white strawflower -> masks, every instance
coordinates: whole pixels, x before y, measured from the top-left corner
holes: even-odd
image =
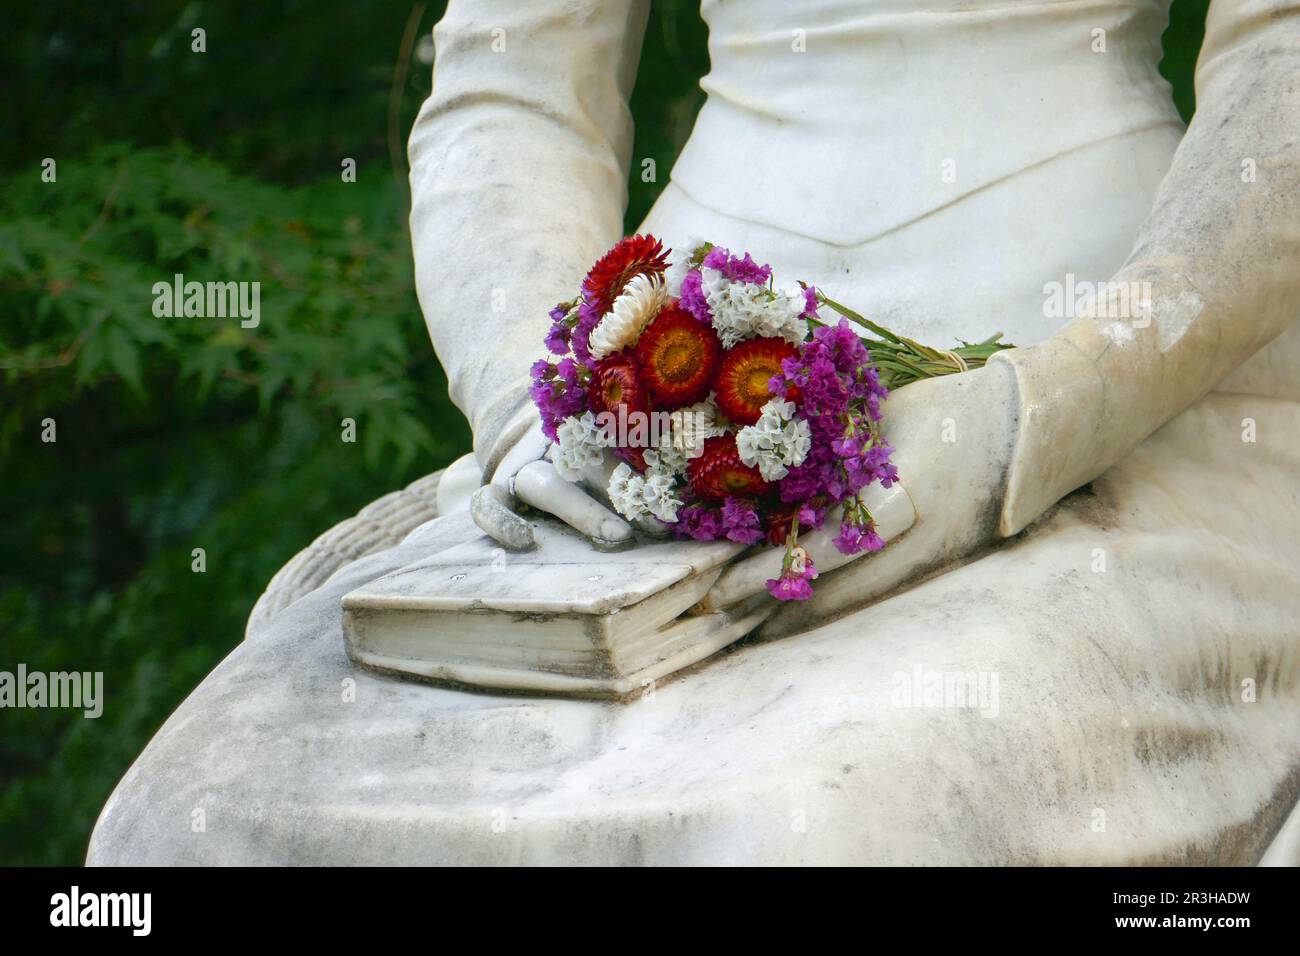
[[[594,414],[589,409],[580,416],[569,416],[557,428],[557,450],[553,457],[553,463],[558,473],[567,480],[576,481],[581,479],[584,469],[602,464],[607,443],[603,430],[597,427]]]
[[[642,274],[631,279],[614,302],[610,313],[603,317],[591,334],[589,340],[589,349],[594,359],[600,359],[635,344],[645,327],[665,304],[668,294],[661,277]]]
[[[776,481],[786,477],[790,468],[802,464],[811,449],[811,428],[805,420],[794,418],[795,407],[793,403],[774,397],[763,406],[759,419],[755,424],[741,429],[737,434],[737,452],[742,462],[752,467],[756,466],[765,481]]]

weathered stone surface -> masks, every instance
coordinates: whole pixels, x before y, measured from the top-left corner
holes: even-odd
[[[418,543],[365,557],[283,611],[267,630],[238,647],[175,713],[119,786],[98,824],[89,855],[90,863],[1029,863],[1255,863],[1298,797],[1300,660],[1295,635],[1300,595],[1283,559],[1294,553],[1292,531],[1271,505],[1288,491],[1300,454],[1282,439],[1259,451],[1280,468],[1253,476],[1255,492],[1219,514],[1209,511],[1248,397],[1215,395],[1160,432],[1090,490],[1068,498],[1048,519],[992,553],[868,609],[792,638],[749,641],[624,704],[469,693],[374,676],[351,665],[342,647],[340,598],[359,584],[418,557]],[[927,706],[926,689],[961,676],[974,678],[973,706]],[[1300,415],[1286,402],[1259,409],[1261,434],[1295,435]],[[207,832],[191,832],[193,810],[204,809]],[[345,681],[355,681],[355,702],[344,702]]]

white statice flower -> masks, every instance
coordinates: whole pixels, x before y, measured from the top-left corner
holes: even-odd
[[[804,463],[811,448],[811,428],[805,420],[794,418],[795,407],[793,403],[774,397],[763,406],[758,422],[741,429],[737,434],[737,451],[742,462],[752,467],[757,467],[765,481],[777,481],[785,477],[789,469]]]
[[[807,304],[802,291],[774,291],[755,283],[730,281],[720,271],[705,267],[701,271],[701,288],[713,316],[713,325],[724,347],[731,348],[743,340],[756,337],[782,338],[794,344],[802,343],[807,332],[802,316]]]
[[[611,474],[607,487],[607,495],[616,511],[629,520],[634,520],[643,513],[641,493],[644,487],[644,479],[639,475],[626,463],[620,463]]]
[[[607,487],[607,492],[611,502],[617,512],[631,522],[650,514],[666,522],[677,521],[677,512],[683,503],[676,495],[678,484],[674,476],[651,465],[644,476],[640,475],[627,463],[621,463],[614,469]],[[647,452],[648,465],[651,453]]]
[[[677,481],[670,475],[657,472],[652,469],[646,474],[642,492],[643,506],[647,512],[664,522],[676,522],[677,512],[683,502],[675,496]]]
[[[807,306],[807,300],[802,290],[797,288],[792,290],[776,290],[773,298],[769,299],[756,324],[759,335],[782,338],[794,345],[802,343],[806,339],[808,328],[804,316]]]
[[[686,473],[687,458],[685,454],[674,447],[670,438],[663,438],[657,448],[647,449],[643,452],[643,456],[649,468],[661,473],[674,476]]]
[[[585,469],[603,463],[607,441],[604,431],[596,425],[595,415],[589,409],[580,416],[569,416],[557,428],[557,446],[552,458],[556,471],[569,481],[579,481]]]
[[[670,440],[672,448],[686,459],[693,459],[702,454],[704,443],[708,438],[726,434],[725,422],[711,395],[705,400],[677,410],[671,414],[671,431]]]
[[[640,274],[630,280],[613,304],[610,313],[604,316],[589,337],[589,349],[594,359],[600,359],[635,344],[645,328],[666,302],[668,294],[661,276]]]
[[[715,327],[717,324],[718,308],[728,308],[728,299],[729,291],[733,283],[720,271],[707,266],[702,266],[700,270],[701,278],[701,291],[715,318]],[[736,283],[734,284],[743,287],[759,288],[746,283]]]

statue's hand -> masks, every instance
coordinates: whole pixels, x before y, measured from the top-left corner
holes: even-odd
[[[1003,488],[1017,421],[1016,387],[1011,369],[996,363],[975,371],[916,382],[894,392],[883,405],[882,434],[895,450],[893,456],[905,494],[892,496],[875,485],[863,494],[886,538],[898,537],[879,552],[844,556],[831,543],[838,532],[838,515],[828,520],[827,527],[799,538],[821,573],[811,600],[786,608],[787,613],[821,618],[853,605],[859,605],[936,566],[965,555],[996,538]],[[766,580],[780,571],[781,551],[764,548],[729,568],[705,600],[709,606],[724,607],[763,591]],[[917,518],[909,530],[903,509],[909,496]]]
[[[580,485],[564,479],[545,457],[549,443],[539,426],[528,429],[502,459],[489,483],[478,489],[471,500],[471,514],[475,522],[485,533],[509,550],[526,551],[536,546],[531,525],[514,510],[520,502],[552,515],[589,538],[597,549],[610,550],[629,546],[634,540],[632,527],[603,503],[601,489],[607,487],[609,475],[593,472]]]
[[[962,557],[994,539],[1018,413],[1012,369],[997,363],[980,370],[917,382],[897,391],[884,403],[883,435],[892,446],[902,485],[886,491],[874,486],[864,494],[889,545],[881,552],[844,556],[832,544],[838,530],[838,515],[823,528],[799,538],[822,573],[811,600],[792,612],[822,617],[850,605],[863,603],[942,563]],[[520,501],[559,518],[603,548],[619,548],[634,542],[632,527],[601,501],[612,462],[581,485],[562,479],[545,457],[547,442],[538,429],[531,429],[504,458],[491,483],[476,491],[471,507],[475,522],[506,549],[527,550],[535,545],[531,526],[513,510]],[[779,573],[782,551],[762,546],[727,570],[703,602],[715,610],[765,592],[765,582]]]

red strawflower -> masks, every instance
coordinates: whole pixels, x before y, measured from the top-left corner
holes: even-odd
[[[717,404],[729,419],[743,425],[749,425],[758,421],[763,405],[774,396],[769,389],[769,381],[781,372],[781,362],[798,354],[795,346],[783,339],[769,338],[754,338],[741,343],[725,353],[714,385]]]
[[[631,418],[633,413],[649,413],[652,408],[652,399],[642,380],[639,363],[630,350],[623,350],[600,361],[594,370],[588,392],[593,412],[610,412],[616,415],[630,434],[636,423]],[[644,448],[631,448],[620,446],[626,458],[640,470],[645,469]],[[608,430],[610,439],[616,440],[619,423],[613,423]],[[649,429],[648,414],[643,429]]]
[[[631,279],[640,274],[653,275],[662,275],[667,267],[666,253],[660,241],[651,235],[635,235],[621,240],[592,267],[583,282],[583,295],[587,302],[595,306],[601,315],[609,311],[613,302]]]
[[[767,518],[767,536],[769,544],[775,547],[784,546],[790,533],[793,518],[798,506],[791,506],[778,509],[769,514]]]
[[[595,412],[611,411],[617,413],[620,407],[626,407],[629,412],[635,411],[648,412],[651,404],[650,395],[642,381],[640,365],[631,350],[623,350],[605,358],[597,364],[592,376],[589,392],[592,407]]]
[[[687,463],[688,477],[694,490],[703,497],[716,500],[721,500],[730,497],[759,497],[771,489],[756,467],[745,465],[739,456],[734,435],[729,434],[713,437],[706,440],[701,454]]]
[[[661,409],[670,410],[695,403],[706,397],[721,359],[721,344],[712,328],[703,324],[674,300],[663,308],[642,333],[636,346],[636,354],[641,366],[642,376]]]

